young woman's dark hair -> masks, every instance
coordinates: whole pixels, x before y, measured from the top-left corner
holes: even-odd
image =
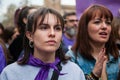
[[[64,28],[64,21],[62,17],[59,13],[52,9],[48,8],[43,8],[41,9],[40,7],[40,9],[33,13],[28,16],[28,22],[26,26],[26,31],[31,31],[29,32],[34,33],[36,30],[38,26],[42,24],[47,14],[49,14],[49,13],[54,15],[57,19],[57,22],[59,22],[59,20],[62,27],[62,32]],[[24,53],[25,51],[24,56],[20,61],[17,62],[20,64],[26,64],[29,58],[31,52],[33,55],[33,51],[34,51],[29,45],[29,41],[27,37],[25,35],[24,38]],[[57,51],[56,50],[56,55],[55,56],[60,58],[61,61],[65,63],[69,58],[70,57],[65,57],[65,55],[62,50],[62,49],[61,45]],[[40,21],[38,20],[41,19]]]
[[[78,27],[78,31],[76,40],[74,46],[73,45],[72,49],[75,53],[76,57],[77,55],[78,50],[82,56],[87,58],[88,59],[93,59],[92,55],[91,57],[91,51],[92,53],[93,49],[90,44],[89,41],[90,37],[89,39],[88,30],[88,25],[89,21],[96,17],[97,15],[101,17],[100,18],[104,17],[106,19],[110,19],[111,21],[113,20],[113,16],[110,10],[109,11],[106,7],[97,5],[93,5],[91,6],[87,9],[85,10],[83,14],[80,18],[79,24]],[[115,38],[113,34],[113,30],[112,29],[111,34],[108,41],[105,45],[106,51],[106,55],[107,55],[111,54],[114,58],[118,58],[118,52],[115,42]]]

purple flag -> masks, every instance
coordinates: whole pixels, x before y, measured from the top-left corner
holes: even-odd
[[[93,3],[93,0],[76,0],[76,11],[78,19],[79,19],[81,15],[86,8]]]
[[[77,17],[79,18],[84,10],[89,6],[92,4],[100,4],[105,6],[112,12],[114,16],[120,16],[120,0],[76,0],[76,7]]]
[[[120,0],[94,0],[95,2],[96,3],[101,4],[105,6],[112,12],[114,16],[120,16],[120,11],[119,13],[120,7]]]

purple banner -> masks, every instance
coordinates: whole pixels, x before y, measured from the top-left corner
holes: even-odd
[[[101,4],[105,6],[110,10],[112,11],[110,12],[112,12],[114,16],[120,16],[120,0],[76,0],[76,7],[77,17],[79,18],[84,10],[89,6],[92,4]]]

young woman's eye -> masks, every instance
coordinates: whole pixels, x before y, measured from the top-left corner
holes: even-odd
[[[62,30],[62,26],[60,25],[56,25],[55,28],[55,30],[60,31]]]
[[[49,26],[45,24],[41,24],[43,25],[40,25],[39,29],[44,30],[45,30],[49,28]]]

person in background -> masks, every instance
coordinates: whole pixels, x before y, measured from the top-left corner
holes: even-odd
[[[114,35],[116,38],[116,43],[119,50],[120,50],[120,17],[114,17],[113,21],[112,22],[113,29]]]
[[[77,32],[78,20],[76,16],[76,13],[74,12],[68,12],[70,13],[65,13],[63,16],[65,24],[64,33],[62,39],[63,37],[63,48],[64,52],[66,52],[70,49],[73,44],[75,40],[76,32]]]
[[[14,31],[15,27],[9,26],[10,27],[6,27],[4,30],[3,34],[0,36],[4,42],[7,48],[9,47],[9,46],[15,38],[15,34],[17,33],[14,33]],[[16,34],[16,36],[17,36],[17,35]],[[13,38],[13,36],[14,36],[14,37]]]
[[[7,65],[5,55],[3,49],[1,45],[1,41],[0,44],[0,75],[2,71],[6,66]]]
[[[4,27],[2,23],[0,23],[0,37],[3,32],[4,30]]]
[[[12,40],[12,35],[14,34],[13,29],[12,27],[6,27],[3,31],[3,32],[0,36],[0,66],[2,70],[6,65],[7,65],[13,62],[12,57],[10,54],[9,49],[8,51],[8,46]],[[1,73],[1,69],[0,71]],[[1,67],[1,65],[2,65],[2,66]]]
[[[29,6],[25,6],[25,7],[17,9],[15,13],[15,20],[14,18],[15,22],[15,28],[16,26],[19,32],[19,34],[16,38],[16,40],[15,38],[9,47],[9,50],[11,54],[13,57],[13,61],[17,61],[19,57],[23,50],[23,39],[26,25],[27,21],[27,18],[28,14],[32,13],[32,12],[36,11],[36,8],[34,7]]]
[[[28,19],[28,21],[26,25],[26,29],[24,39],[24,56],[16,62],[7,66],[2,72],[0,76],[0,80],[85,80],[84,74],[80,68],[74,63],[70,61],[68,61],[69,57],[66,57],[64,53],[62,51],[62,46],[60,46],[62,39],[62,35],[64,27],[64,22],[62,17],[59,13],[52,9],[46,8],[40,8],[35,12],[29,15],[27,21]]]
[[[119,69],[120,60],[119,53],[118,49],[116,45],[115,38],[113,31],[113,26],[111,26],[112,20],[113,20],[113,16],[110,10],[104,6],[99,4],[96,4],[92,5],[85,10],[80,18],[79,24],[78,27],[78,32],[76,38],[75,44],[72,46],[71,50],[70,50],[65,54],[71,56],[71,61],[72,61],[79,65],[79,66],[83,71],[85,75],[86,79],[87,80],[100,80],[98,79],[105,80],[117,80],[118,73]]]
[[[3,68],[7,66],[9,64],[13,62],[12,60],[12,56],[10,54],[8,49],[5,44],[5,43],[1,37],[0,39],[0,74],[2,72]]]
[[[16,37],[17,39],[18,34],[19,36],[20,34],[17,27],[14,27],[14,31],[13,29],[14,33],[12,37],[13,41]]]

